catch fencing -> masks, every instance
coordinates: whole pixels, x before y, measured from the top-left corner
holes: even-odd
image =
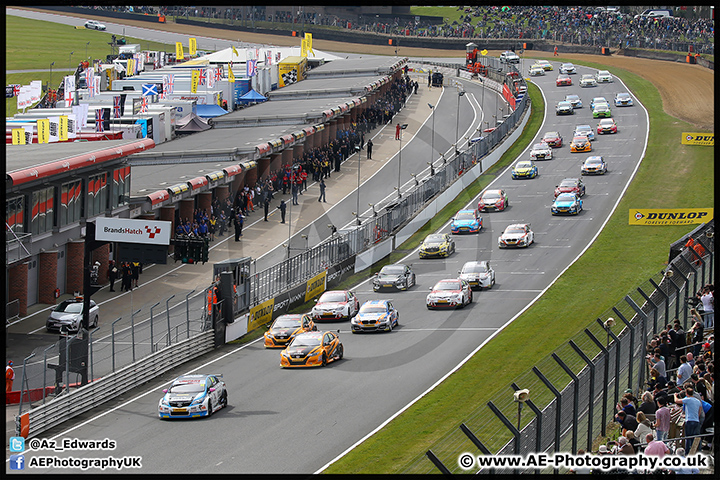
[[[616,404],[628,388],[635,392],[645,390],[648,377],[646,358],[649,340],[675,319],[679,319],[686,332],[692,318],[689,314],[688,297],[692,297],[702,285],[714,282],[714,221],[699,227],[682,239],[693,238],[705,247],[705,256],[699,257],[689,248],[683,249],[671,260],[666,268],[629,293],[612,308],[604,312],[582,331],[511,383],[506,390],[472,412],[457,429],[451,430],[425,453],[412,460],[402,473],[433,473],[449,471],[453,473],[491,473],[487,470],[459,465],[460,454],[473,451],[475,455],[526,455],[530,453],[576,452],[581,448],[590,452],[597,437],[605,435],[608,424],[613,420]],[[537,469],[532,468],[520,473],[560,473],[551,468]],[[527,397],[517,402],[517,393],[528,389]],[[496,469],[494,473],[516,473],[509,470],[504,471]]]
[[[361,224],[335,234],[320,244],[253,275],[251,283],[251,297],[253,305],[257,305],[313,277],[331,265],[337,264],[390,237],[434,198],[459,179],[462,174],[477,164],[508,136],[521,120],[530,103],[527,95],[518,98],[516,106],[493,131],[483,133],[451,159],[436,155],[432,158],[430,171],[422,178],[415,177],[406,190],[402,185],[400,196],[373,207],[372,217],[362,219]],[[515,66],[502,64],[493,58],[487,58],[488,72],[486,77],[481,77],[479,81],[500,92],[507,72],[516,70]],[[435,67],[442,67],[456,71],[465,70],[463,66],[433,62],[424,62]]]

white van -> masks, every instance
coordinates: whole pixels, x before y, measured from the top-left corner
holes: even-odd
[[[635,19],[642,18],[657,18],[672,17],[672,11],[665,9],[648,9],[634,17]]]

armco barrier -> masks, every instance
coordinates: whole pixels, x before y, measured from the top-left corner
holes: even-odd
[[[132,389],[187,361],[213,349],[213,331],[207,331],[165,348],[135,363],[57,398],[16,417],[16,435],[36,436],[92,408]],[[20,428],[24,422],[28,427],[26,432]]]

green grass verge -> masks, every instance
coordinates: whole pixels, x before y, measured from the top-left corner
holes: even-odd
[[[51,63],[55,62],[52,68],[52,80],[54,87],[58,86],[63,77],[74,72],[79,62],[88,58],[105,60],[107,55],[112,53],[110,45],[112,34],[83,28],[77,29],[72,26],[6,15],[6,71],[17,70],[48,70],[39,72],[5,74],[6,84],[14,84],[29,85],[32,80],[41,80],[44,87],[51,81]],[[140,44],[143,50],[175,51],[175,45],[163,44],[126,36],[127,44]],[[17,98],[6,98],[6,117],[17,114]]]
[[[616,211],[596,241],[580,259],[568,269],[538,301],[445,381],[378,432],[328,468],[324,473],[401,473],[417,462],[423,461],[424,452],[464,421],[470,414],[503,391],[509,391],[508,385],[535,365],[614,305],[626,294],[662,269],[667,262],[669,245],[696,226],[628,226],[628,212],[634,208],[691,207],[708,207],[714,204],[714,160],[712,148],[684,146],[680,143],[682,131],[693,131],[693,127],[664,113],[659,94],[650,82],[621,69],[609,69],[614,75],[620,77],[648,110],[651,126],[647,150],[641,166]],[[517,142],[520,151],[533,137],[524,137]],[[448,217],[433,219],[435,227],[443,224]],[[532,87],[529,94],[535,105],[537,93]],[[607,68],[600,64],[582,63],[595,68]],[[484,443],[493,439],[481,438]],[[514,355],[522,349],[523,355]],[[608,162],[612,169],[612,156]]]

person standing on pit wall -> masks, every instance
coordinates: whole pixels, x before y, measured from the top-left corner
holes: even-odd
[[[399,123],[397,123],[396,126],[395,136],[395,140],[400,140],[401,138],[401,127]]]
[[[114,288],[114,284],[117,278],[118,274],[118,270],[113,260],[110,260],[107,275],[110,283],[110,287],[109,291],[111,292],[115,292]]]
[[[11,392],[12,390],[13,383],[15,378],[15,373],[13,367],[12,369],[13,363],[12,359],[11,360],[7,362],[6,371],[6,393]]]
[[[284,199],[281,199],[281,203],[280,204],[277,208],[280,209],[281,215],[281,222],[279,222],[285,224],[285,219],[286,209],[287,207]]]
[[[558,48],[556,45],[554,48],[554,54],[553,54],[554,56],[558,56]]]
[[[320,191],[320,195],[318,199],[318,202],[325,202],[326,204],[325,193],[326,189],[326,185],[322,179],[321,180],[319,185]]]

